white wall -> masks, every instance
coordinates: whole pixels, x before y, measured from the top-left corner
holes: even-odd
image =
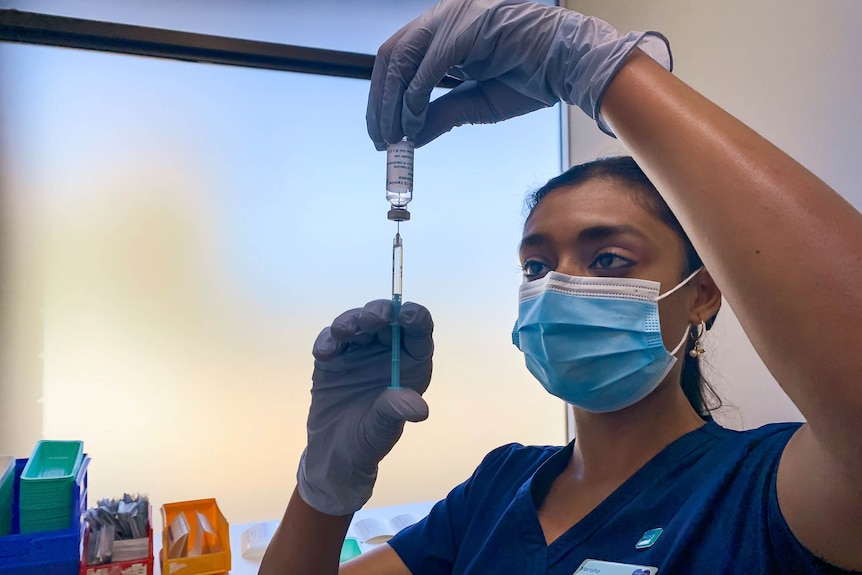
[[[854,0],[832,0],[813,2],[778,0],[724,0],[720,1],[662,0],[568,0],[570,8],[605,19],[621,30],[657,30],[669,37],[674,55],[675,74],[779,146],[844,195],[858,209],[862,208],[862,168],[858,143],[862,122],[862,66],[858,65],[862,48],[862,3]],[[730,407],[717,417],[726,424],[748,429],[770,421],[801,420],[802,416],[771,377],[753,349],[729,306],[725,305],[706,343],[711,370],[708,376]],[[578,108],[570,109],[570,155],[573,165],[603,154],[625,153],[619,143],[599,133]]]

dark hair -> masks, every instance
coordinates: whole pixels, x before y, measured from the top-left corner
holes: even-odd
[[[575,166],[549,181],[543,186],[529,195],[527,199],[527,220],[532,215],[535,209],[545,196],[556,189],[577,185],[590,180],[601,178],[613,179],[630,184],[632,189],[637,191],[634,197],[648,210],[675,232],[682,242],[685,254],[680,281],[702,266],[702,261],[681,225],[655,187],[633,159],[627,156],[603,158]],[[702,375],[699,357],[691,357],[688,352],[694,347],[694,337],[687,339],[681,375],[681,387],[687,399],[698,414],[703,418],[709,417],[710,412],[722,406],[720,397]],[[715,315],[705,323],[708,330],[715,319]],[[692,334],[696,335],[697,326],[692,326]]]

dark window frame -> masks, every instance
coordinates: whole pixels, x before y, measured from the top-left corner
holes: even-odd
[[[184,61],[264,69],[370,80],[375,58],[373,55],[227,37],[29,12],[10,9],[0,9],[0,41],[90,50]],[[449,88],[457,86],[461,81],[446,76],[438,87]]]

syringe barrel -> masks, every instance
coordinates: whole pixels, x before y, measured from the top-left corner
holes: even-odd
[[[386,198],[394,208],[404,208],[412,200],[413,186],[414,144],[405,139],[395,144],[387,146],[387,159]]]
[[[402,295],[403,263],[403,242],[402,244],[400,233],[397,233],[393,241],[392,264],[392,295]]]
[[[398,388],[400,384],[400,325],[398,321],[401,309],[402,291],[403,249],[403,245],[400,234],[401,233],[397,232],[393,239],[392,266],[392,297],[391,320],[392,347],[391,366],[391,388]]]

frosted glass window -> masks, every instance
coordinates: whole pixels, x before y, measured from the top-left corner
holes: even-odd
[[[295,466],[304,443],[312,364],[310,348],[319,330],[341,311],[389,295],[392,224],[384,196],[385,154],[375,151],[365,132],[364,116],[368,85],[366,81],[206,65],[55,48],[0,44],[2,137],[2,341],[4,360],[0,370],[0,452],[13,448],[20,457],[39,438],[82,438],[93,460],[89,482],[93,499],[135,490],[149,493],[155,503],[216,496],[232,523],[279,517],[294,482]],[[524,193],[559,172],[559,110],[555,107],[498,125],[461,128],[417,151],[413,220],[402,225],[405,247],[404,295],[429,307],[435,316],[437,351],[428,422],[409,426],[403,439],[383,465],[373,505],[434,499],[468,476],[487,451],[505,442],[558,443],[565,440],[564,408],[530,377],[510,339],[520,279],[517,258]]]

